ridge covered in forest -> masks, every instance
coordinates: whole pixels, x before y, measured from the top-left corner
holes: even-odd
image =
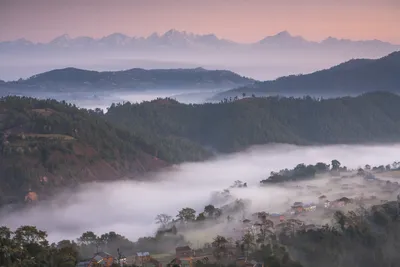
[[[230,152],[239,151],[253,145],[272,143],[285,143],[302,145],[321,144],[343,144],[377,142],[393,142],[400,141],[400,96],[391,93],[379,92],[365,94],[357,97],[344,97],[333,99],[316,99],[309,97],[298,98],[274,97],[262,98],[254,97],[243,97],[223,101],[217,104],[183,104],[171,99],[161,99],[134,104],[128,102],[123,104],[112,105],[105,116],[111,122],[136,132],[151,132],[161,136],[172,136],[188,139],[221,152]]]
[[[267,94],[300,95],[307,95],[311,94],[323,96],[324,95],[350,95],[359,94],[376,91],[386,91],[399,93],[400,89],[400,50],[378,59],[353,59],[330,68],[303,75],[292,75],[283,77],[270,81],[257,82],[251,85],[245,86],[220,93],[214,97],[220,99],[226,97],[238,95],[243,93],[261,95]]]
[[[50,195],[57,187],[72,186],[85,182],[129,178],[179,162],[200,160],[207,157],[211,154],[198,145],[188,140],[176,137],[162,137],[150,139],[150,135],[139,135],[116,127],[95,112],[78,108],[70,104],[53,100],[39,100],[31,98],[9,97],[0,99],[0,174],[0,203],[17,202],[27,196],[29,191],[34,191],[33,197]]]

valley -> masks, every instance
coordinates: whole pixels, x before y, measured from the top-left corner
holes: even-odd
[[[400,5],[395,1],[236,0],[225,1],[123,0],[48,1],[2,0],[0,4],[0,267],[400,267],[400,39]]]

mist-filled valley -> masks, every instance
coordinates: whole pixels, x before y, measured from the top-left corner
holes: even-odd
[[[334,266],[361,266],[364,261],[351,265],[357,257],[366,257],[371,249],[379,255],[370,264],[384,261],[389,264],[398,258],[381,247],[396,245],[397,239],[379,233],[386,231],[397,233],[397,197],[400,193],[398,156],[400,99],[398,95],[387,92],[374,92],[352,97],[340,97],[329,99],[281,97],[261,97],[244,95],[215,103],[185,104],[171,98],[179,96],[179,90],[159,90],[150,95],[145,90],[134,94],[123,92],[59,92],[60,102],[49,91],[41,90],[42,99],[24,96],[4,96],[0,102],[0,128],[2,135],[0,165],[0,222],[5,239],[12,246],[20,244],[19,236],[33,235],[44,242],[40,247],[47,258],[57,254],[57,261],[63,262],[66,256],[74,265],[79,259],[93,258],[99,250],[116,253],[129,264],[136,264],[135,253],[150,252],[153,263],[157,254],[167,255],[163,262],[169,265],[175,256],[174,249],[185,246],[211,260],[211,264],[231,264],[232,255],[270,264],[276,261],[283,266]],[[210,90],[221,81],[250,82],[246,78],[227,72],[212,72],[202,69],[146,72],[167,77],[185,72],[189,75],[216,75]],[[182,91],[181,97],[205,93],[192,89]],[[340,251],[349,246],[356,248],[353,256]],[[325,245],[319,246],[314,234],[324,236]],[[324,248],[319,257],[310,257],[310,251]],[[75,254],[70,258],[64,248],[72,249]],[[23,252],[27,261],[35,252]],[[118,74],[94,72],[89,75],[114,75]],[[75,97],[77,107],[65,96]],[[104,109],[100,99],[111,99],[111,106],[104,100]],[[40,82],[43,74],[31,78]],[[11,261],[16,253],[3,258]],[[71,69],[77,73],[89,74],[85,71]],[[340,257],[334,256],[327,251],[335,251]],[[92,109],[78,107],[90,104]],[[336,257],[335,262],[323,258]],[[161,93],[174,96],[162,98]],[[58,245],[47,246],[48,241]]]
[[[378,199],[393,200],[397,197],[397,191],[392,194],[385,193],[378,186],[370,185],[361,178],[350,178],[342,180],[336,184],[332,182],[333,178],[329,177],[285,184],[260,187],[260,181],[267,178],[271,172],[294,167],[299,163],[312,164],[319,162],[329,162],[333,159],[338,159],[346,168],[355,170],[368,164],[372,166],[385,165],[397,161],[399,145],[395,144],[385,145],[342,145],[311,147],[300,147],[276,144],[278,145],[258,146],[236,154],[220,156],[208,161],[199,163],[186,163],[175,166],[171,169],[152,174],[141,181],[121,181],[83,184],[73,191],[61,192],[53,198],[26,209],[1,216],[0,223],[14,228],[24,224],[30,224],[47,231],[52,242],[64,239],[74,239],[88,229],[99,234],[116,230],[131,240],[154,234],[156,227],[154,218],[159,214],[168,214],[174,217],[180,209],[188,207],[201,211],[204,206],[212,204],[218,207],[228,203],[218,203],[218,199],[212,197],[214,193],[227,189],[238,180],[247,183],[247,188],[230,189],[233,199],[249,199],[251,203],[245,214],[249,215],[256,212],[280,213],[286,211],[295,201],[308,202],[317,202],[319,196],[324,195],[333,200],[343,197],[353,198],[365,194],[375,195]],[[193,244],[209,242],[218,234],[224,234],[222,227],[211,232],[206,231],[200,235],[188,236]],[[342,189],[342,184],[360,183],[366,187]],[[323,218],[314,218],[316,223]],[[398,178],[392,178],[393,182]]]

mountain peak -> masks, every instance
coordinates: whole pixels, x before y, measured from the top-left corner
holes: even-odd
[[[65,34],[61,35],[53,39],[51,42],[67,41],[71,40],[71,38],[68,34]]]
[[[71,39],[72,40],[68,34],[64,34],[62,35],[57,37],[52,40],[49,44],[50,44],[61,47],[68,47],[70,43]]]
[[[275,35],[273,36],[276,37],[282,37],[284,38],[289,37],[293,37],[289,32],[285,30],[286,31],[282,31],[278,33]]]
[[[193,34],[188,33],[185,31],[179,31],[175,29],[170,29],[161,36],[161,37],[174,38],[183,38],[191,36],[193,36]]]
[[[185,33],[184,31],[182,32],[177,30],[173,28],[169,30],[164,33],[164,35],[172,35]]]
[[[121,33],[113,33],[109,35],[102,38],[130,38],[126,35]]]
[[[299,36],[295,36],[291,35],[288,31],[282,31],[272,36],[268,36],[258,42],[261,44],[265,44],[280,45],[284,44],[288,45],[303,44],[307,42],[303,37]]]

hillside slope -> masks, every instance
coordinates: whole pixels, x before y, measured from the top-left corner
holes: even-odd
[[[0,99],[0,192],[0,202],[17,202],[23,200],[28,191],[31,190],[44,197],[53,193],[56,188],[72,186],[85,182],[129,178],[134,178],[138,175],[150,171],[157,170],[172,163],[187,160],[197,160],[210,155],[205,150],[189,141],[182,140],[177,138],[173,140],[165,138],[154,139],[150,140],[148,136],[142,137],[133,133],[115,127],[110,123],[106,121],[98,114],[63,103],[52,100],[38,100],[30,98],[9,97]]]
[[[253,80],[239,75],[230,71],[220,70],[207,70],[202,68],[190,69],[157,69],[147,70],[139,68],[121,71],[106,71],[102,72],[71,68],[58,69],[35,75],[27,79],[1,84],[0,88],[8,89],[58,91],[82,90],[87,91],[95,91],[104,89],[109,90],[129,90],[162,89],[202,89],[211,88],[228,89],[253,83]]]
[[[144,131],[158,133],[163,136],[183,137],[224,152],[231,152],[240,150],[252,145],[271,143],[310,144],[326,144],[400,141],[400,97],[391,93],[377,92],[367,94],[357,97],[348,97],[318,101],[309,97],[302,99],[272,97],[266,98],[260,98],[252,97],[230,102],[214,104],[188,105],[179,103],[170,99],[158,100],[136,104],[113,105],[105,116],[111,121],[137,131]]]
[[[400,92],[400,52],[394,52],[382,58],[374,60],[368,59],[357,59],[346,62],[328,69],[319,71],[305,75],[295,75],[279,78],[272,81],[258,82],[250,86],[246,86],[221,93],[215,97],[219,99],[231,96],[240,95],[243,93],[260,95],[265,94],[300,94],[305,95],[309,94],[332,95],[348,95],[364,93],[374,91],[379,91]]]

